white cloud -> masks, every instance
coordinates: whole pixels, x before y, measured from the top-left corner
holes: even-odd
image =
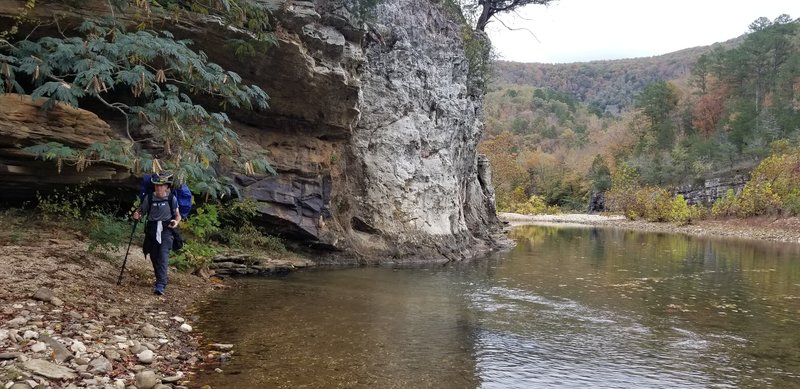
[[[548,62],[557,63],[638,57],[658,55],[691,47],[707,45],[736,37],[746,32],[749,24],[759,17],[764,16],[771,20],[782,14],[788,14],[794,18],[800,17],[800,1],[774,0],[745,1],[741,0],[673,0],[669,1],[641,0],[558,0],[549,6],[528,6],[517,15],[507,14],[501,17],[507,26],[518,28],[525,28],[531,31],[510,31],[494,21],[487,30],[495,47],[503,59],[522,62]]]

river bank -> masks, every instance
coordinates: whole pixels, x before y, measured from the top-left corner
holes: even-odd
[[[205,365],[213,365],[233,352],[233,345],[217,344],[214,339],[204,339],[192,327],[197,318],[193,311],[194,306],[215,292],[236,284],[234,280],[178,272],[171,268],[166,296],[157,296],[152,293],[153,272],[149,260],[144,257],[136,241],[131,248],[121,286],[115,285],[125,253],[93,254],[87,251],[86,238],[68,229],[45,228],[40,224],[27,225],[23,220],[4,220],[5,229],[0,234],[0,326],[0,384],[5,388],[118,388],[159,389],[187,387],[194,371]],[[291,266],[292,259],[275,260],[283,267]],[[265,262],[264,266],[279,266]]]
[[[509,213],[500,213],[499,218],[511,226],[534,224],[568,224],[577,225],[600,226],[650,232],[675,233],[697,236],[725,237],[742,239],[800,243],[800,218],[796,217],[785,218],[765,217],[759,217],[744,219],[719,219],[695,221],[687,225],[679,225],[672,223],[657,223],[638,220],[633,221],[619,215],[562,214],[558,215],[524,215]]]
[[[7,388],[21,389],[37,387],[72,388],[80,387],[158,389],[190,387],[193,372],[228,358],[235,352],[235,345],[221,344],[215,339],[205,339],[191,328],[198,318],[192,309],[215,292],[235,285],[235,279],[201,276],[171,271],[169,287],[165,296],[156,296],[151,293],[152,269],[136,243],[131,249],[122,286],[115,285],[125,252],[102,255],[88,253],[84,236],[68,230],[46,229],[16,221],[8,224],[0,236],[0,347],[0,384]],[[531,216],[501,213],[500,218],[513,226],[526,224],[593,225],[644,231],[727,237],[800,243],[800,218],[760,218],[744,220],[707,220],[684,226],[628,220],[618,216],[576,214]],[[293,267],[293,259],[282,258],[262,265],[264,269]],[[225,267],[245,270],[245,265],[232,262]],[[296,268],[311,265],[306,260],[297,259]]]

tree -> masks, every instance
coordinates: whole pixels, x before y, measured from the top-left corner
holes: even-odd
[[[138,2],[122,3],[123,8],[110,8],[111,18],[88,19],[75,28],[65,29],[57,36],[29,37],[34,31],[20,31],[21,39],[10,30],[0,36],[0,83],[5,87],[2,92],[15,92],[46,99],[43,109],[49,109],[59,102],[76,107],[96,101],[124,119],[126,139],[94,144],[82,150],[54,142],[26,148],[38,157],[56,161],[59,168],[65,163],[72,164],[80,171],[89,164],[103,162],[123,165],[135,172],[173,170],[177,182],[192,182],[196,190],[215,194],[225,186],[215,167],[220,164],[238,166],[247,174],[272,170],[262,153],[246,154],[239,146],[238,135],[230,127],[230,120],[224,112],[209,112],[204,106],[193,101],[197,97],[219,101],[221,108],[266,109],[269,96],[257,86],[243,84],[240,76],[209,61],[205,54],[191,49],[191,41],[174,39],[172,33],[147,29],[158,16],[167,17],[166,10],[150,8],[153,3]],[[251,36],[266,41],[267,10],[248,0],[225,2],[220,12],[234,14],[227,21],[235,26],[256,30]],[[135,30],[114,16],[117,11],[146,16]],[[145,150],[142,140],[132,137],[132,127],[148,134],[148,141],[159,146],[156,150]],[[207,7],[198,9],[204,14],[218,11]],[[20,80],[19,75],[28,75],[32,81]]]
[[[493,17],[500,13],[511,12],[515,11],[527,5],[546,5],[552,2],[554,0],[478,0],[478,7],[480,11],[476,25],[476,30],[485,31],[486,27]]]

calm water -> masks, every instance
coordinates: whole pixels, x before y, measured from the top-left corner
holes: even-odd
[[[209,341],[237,344],[234,358],[222,366],[223,373],[208,372],[198,375],[196,384],[209,384],[216,388],[320,388],[343,387],[376,388],[443,388],[642,387],[655,388],[800,387],[800,252],[797,245],[700,239],[677,235],[647,234],[607,229],[553,227],[520,227],[511,234],[519,243],[514,250],[481,261],[440,267],[407,269],[372,268],[302,271],[280,278],[238,280],[241,285],[208,304],[199,327]]]

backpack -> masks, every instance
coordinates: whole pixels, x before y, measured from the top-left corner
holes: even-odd
[[[172,197],[177,197],[178,209],[182,219],[186,219],[191,211],[193,201],[193,197],[191,192],[186,184],[183,184],[178,187],[172,187],[170,191],[170,197],[169,202],[172,214],[174,214],[174,209],[172,209]],[[148,174],[143,176],[140,182],[139,189],[139,198],[141,202],[147,195],[153,194],[154,186],[151,180],[151,175]]]

